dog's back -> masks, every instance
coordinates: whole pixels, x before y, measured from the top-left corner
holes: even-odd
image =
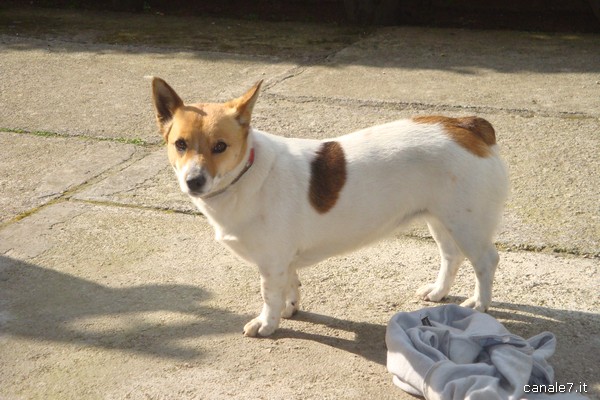
[[[503,208],[508,189],[507,169],[499,156],[495,140],[490,146],[481,139],[486,147],[478,147],[474,150],[467,148],[444,130],[443,125],[412,120],[402,120],[373,127],[334,139],[314,144],[312,159],[304,161],[310,165],[310,178],[306,184],[307,201],[295,211],[302,215],[295,226],[295,234],[304,233],[293,241],[302,243],[297,261],[299,265],[311,264],[329,256],[367,244],[390,233],[417,216],[462,222],[464,226],[477,225],[477,236],[486,241],[491,241]]]

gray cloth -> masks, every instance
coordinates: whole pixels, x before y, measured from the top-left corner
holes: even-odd
[[[387,352],[387,368],[393,375],[393,382],[406,392],[429,399],[452,400],[557,399],[586,399],[574,393],[553,395],[525,393],[526,385],[555,385],[553,367],[546,361],[554,352],[556,344],[555,336],[549,332],[544,332],[526,340],[509,332],[505,327],[490,315],[457,305],[451,304],[407,313],[403,312],[396,314],[389,322],[386,335]],[[429,320],[423,322],[424,316]]]

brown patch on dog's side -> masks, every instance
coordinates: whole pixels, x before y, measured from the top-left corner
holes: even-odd
[[[490,146],[496,144],[495,132],[492,126],[487,120],[477,117],[452,118],[441,116],[422,116],[413,118],[413,122],[424,124],[441,124],[444,128],[445,133],[449,135],[454,141],[470,152],[480,157],[486,157],[490,155]]]
[[[332,141],[322,143],[315,157],[311,163],[311,173],[309,193],[309,199],[311,204],[317,212],[322,214],[327,212],[333,208],[346,181],[346,162],[342,146],[338,142]]]

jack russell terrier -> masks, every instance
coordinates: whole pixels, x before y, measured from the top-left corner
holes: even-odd
[[[422,116],[372,127],[333,139],[315,140],[279,137],[251,128],[251,115],[262,81],[258,83],[242,96],[222,104],[204,103],[186,105],[174,90],[161,78],[152,78],[153,99],[159,128],[167,144],[169,160],[175,171],[181,190],[188,195],[214,228],[217,240],[243,259],[258,266],[261,278],[261,292],[264,303],[260,315],[246,324],[243,331],[246,336],[268,336],[277,329],[281,317],[288,318],[298,312],[300,297],[297,270],[338,254],[364,246],[390,233],[417,216],[424,217],[441,254],[441,266],[436,282],[417,289],[417,295],[423,299],[438,302],[448,294],[458,269],[465,257],[471,261],[476,273],[475,295],[461,304],[484,312],[490,305],[494,275],[499,258],[493,239],[508,191],[508,179],[505,165],[499,156],[493,127],[484,119],[475,117],[451,118],[440,116]]]

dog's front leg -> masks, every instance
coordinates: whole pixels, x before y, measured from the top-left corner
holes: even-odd
[[[292,268],[288,275],[288,285],[286,290],[286,294],[285,307],[282,313],[282,318],[290,318],[294,316],[299,310],[300,306],[300,292],[299,288],[301,284],[299,280],[298,275],[296,270]]]
[[[283,269],[264,268],[260,267],[261,279],[261,292],[263,300],[263,307],[260,315],[246,324],[244,328],[244,335],[254,337],[258,335],[263,336],[269,336],[278,328],[282,312],[285,306],[285,297],[289,279],[289,273],[287,268]]]

